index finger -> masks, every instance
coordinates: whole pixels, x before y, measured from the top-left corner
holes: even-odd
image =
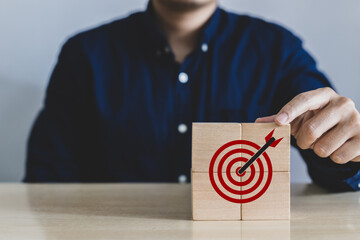
[[[296,96],[281,109],[275,118],[275,122],[280,125],[282,125],[290,123],[299,116],[308,111],[314,110],[322,108],[327,105],[334,95],[336,94],[335,91],[328,87],[324,87],[326,88],[321,88],[302,93]]]

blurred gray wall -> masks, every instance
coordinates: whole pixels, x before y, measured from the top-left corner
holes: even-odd
[[[0,181],[20,181],[24,173],[25,146],[30,128],[36,115],[41,107],[47,82],[62,44],[71,35],[77,32],[127,15],[131,12],[144,9],[146,5],[147,0],[133,0],[129,1],[109,0],[0,0]],[[333,82],[335,86],[341,94],[351,98],[359,105],[360,101],[360,0],[336,0],[223,0],[219,4],[228,10],[260,17],[284,25],[301,37],[305,41],[305,46],[316,58],[320,67]],[[306,182],[310,181],[303,162],[296,152],[292,150],[291,169],[292,182]]]

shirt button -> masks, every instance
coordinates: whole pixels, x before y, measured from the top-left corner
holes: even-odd
[[[165,53],[169,53],[170,52],[170,48],[168,46],[164,47],[164,49]]]
[[[178,180],[179,183],[186,183],[187,179],[186,175],[182,174],[183,175],[179,175]]]
[[[179,72],[178,79],[179,81],[184,84],[188,82],[188,75],[186,73],[182,72],[180,74]]]
[[[205,43],[204,42],[201,46],[201,50],[204,52],[207,52],[208,50],[208,45]]]
[[[182,123],[183,124],[179,124],[178,127],[178,132],[182,134],[186,133],[187,131],[187,125]]]

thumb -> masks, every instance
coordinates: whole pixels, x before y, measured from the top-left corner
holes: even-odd
[[[271,115],[273,116],[269,116],[258,118],[256,119],[255,123],[270,123],[275,122],[275,117],[278,115]]]

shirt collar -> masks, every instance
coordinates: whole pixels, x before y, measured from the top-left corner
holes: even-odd
[[[216,36],[219,31],[220,24],[221,18],[221,14],[222,10],[218,7],[216,9],[205,25],[205,26],[203,30],[202,39],[201,37],[203,43],[208,43]]]
[[[155,12],[152,5],[151,1],[149,1],[147,7],[146,11],[144,13],[143,24],[145,27],[145,33],[144,40],[148,42],[148,47],[152,54],[158,53],[159,49],[163,49],[168,46],[168,43],[165,35],[162,31],[158,26],[156,22]]]
[[[142,23],[145,28],[145,40],[149,43],[148,47],[152,54],[157,54],[159,50],[165,50],[169,48],[169,45],[165,35],[162,31],[157,25],[155,17],[155,12],[151,1],[149,1],[147,7],[146,11],[144,12],[143,23]],[[205,25],[202,31],[199,44],[205,44],[203,43],[209,44],[212,39],[216,36],[220,26],[221,14],[223,10],[218,7],[216,9]]]

